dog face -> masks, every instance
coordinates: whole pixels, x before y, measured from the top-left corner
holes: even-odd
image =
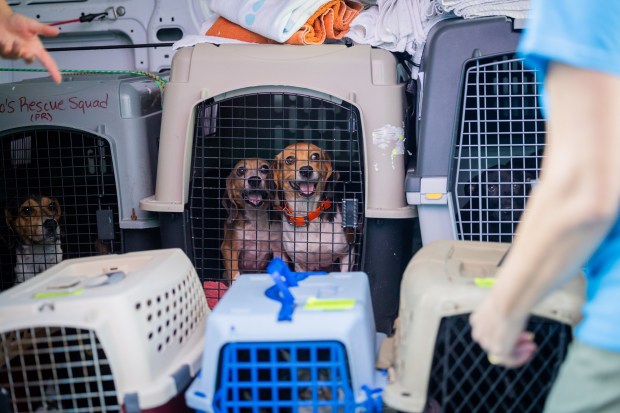
[[[226,196],[222,201],[224,206],[227,210],[231,219],[236,218],[237,213],[245,208],[256,209],[267,209],[271,200],[271,196],[273,188],[273,173],[270,161],[258,158],[251,158],[238,161],[226,179]]]
[[[61,207],[57,200],[51,197],[45,196],[30,196],[16,206],[5,208],[5,217],[7,224],[17,237],[20,243],[25,245],[36,244],[52,244],[56,242],[60,235],[60,228],[58,223],[61,216]]]
[[[500,164],[499,168],[491,169],[483,172],[480,176],[475,178],[470,184],[466,186],[466,194],[479,199],[479,203],[471,203],[474,205],[480,205],[481,208],[488,212],[487,221],[518,222],[525,206],[526,199],[531,189],[532,174],[518,170],[507,168],[503,168]]]
[[[331,159],[328,154],[319,147],[315,145],[306,143],[296,143],[287,147],[275,157],[276,162],[274,168],[274,177],[276,188],[284,193],[284,198],[289,202],[299,199],[320,199],[321,195],[325,193],[326,185],[328,181],[334,175],[334,168]]]

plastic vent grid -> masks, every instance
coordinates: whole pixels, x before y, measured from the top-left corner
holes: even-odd
[[[364,213],[364,204],[361,137],[359,110],[345,102],[296,93],[261,92],[225,98],[218,101],[211,99],[197,105],[193,149],[193,159],[190,189],[189,211],[191,228],[193,261],[201,280],[222,280],[224,267],[221,246],[224,235],[224,225],[229,214],[222,204],[230,203],[226,189],[227,178],[238,161],[250,158],[260,158],[270,163],[286,146],[300,142],[317,145],[332,162],[335,171],[329,179],[338,181],[331,188],[328,183],[322,194],[333,201],[332,210],[344,209],[345,204],[349,206],[348,221],[353,229],[354,234],[350,241],[345,241],[336,234],[309,234],[305,228],[295,230],[296,242],[331,242],[334,250],[347,250],[350,266],[347,270],[359,269],[361,252],[361,225]],[[268,260],[258,258],[249,264],[254,273],[264,272]],[[258,238],[257,232],[247,232],[243,239],[255,242]],[[308,262],[308,266],[319,267],[326,263]],[[241,175],[234,174],[229,180],[241,180]],[[279,223],[282,219],[272,214],[271,219]],[[339,269],[337,264],[332,268],[320,268],[326,270]],[[334,232],[341,230],[340,225],[336,225]],[[306,151],[304,156],[311,156]]]
[[[223,348],[221,353],[217,392],[214,401],[216,411],[245,413],[269,410],[283,413],[302,411],[320,411],[339,412],[352,411],[355,407],[355,400],[350,381],[346,351],[343,345],[337,342],[314,342],[230,343]]]
[[[542,412],[546,398],[560,366],[566,355],[568,345],[572,339],[571,326],[535,316],[531,317],[527,329],[534,333],[538,349],[533,359],[523,367],[516,369],[507,369],[490,365],[486,354],[471,339],[471,328],[468,321],[469,314],[443,318],[438,331],[429,383],[429,401],[434,400],[444,412],[458,412],[481,413],[485,412],[522,413]]]
[[[0,167],[0,204],[16,206],[32,195],[54,197],[62,210],[58,222],[60,229],[60,241],[64,259],[96,255],[103,253],[118,253],[121,249],[120,230],[118,226],[118,196],[110,143],[106,139],[81,131],[62,128],[35,128],[7,133],[0,137],[1,162]],[[1,291],[22,280],[14,280],[15,252],[2,245],[0,255],[2,263],[0,285]],[[98,215],[103,216],[110,225],[106,228],[98,228]],[[106,239],[100,239],[98,230],[103,230]]]
[[[101,344],[93,331],[89,330],[64,327],[44,327],[40,328],[30,328],[0,333],[0,388],[7,390],[13,412],[61,411],[66,412],[121,412],[110,365]]]
[[[155,295],[148,297],[135,303],[135,309],[144,324],[143,329],[146,333],[153,353],[161,353],[169,348],[172,343],[176,341],[179,345],[183,344],[184,340],[194,332],[199,322],[205,318],[207,308],[204,296],[204,292],[193,273],[189,271],[184,278],[175,285],[166,289]],[[177,351],[179,347],[174,347],[170,351]]]
[[[539,84],[535,72],[524,69],[521,60],[511,55],[491,59],[475,60],[466,70],[460,131],[454,154],[453,188],[456,224],[459,240],[510,242],[523,210],[529,193],[539,174],[545,140],[544,122],[540,109],[537,88]]]

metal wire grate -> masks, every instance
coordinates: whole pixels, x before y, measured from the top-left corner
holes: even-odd
[[[13,412],[61,411],[66,412],[122,412],[118,402],[111,368],[101,344],[93,331],[66,327],[42,327],[40,328],[28,328],[0,333],[0,388],[7,390]]]
[[[81,131],[63,128],[35,128],[7,132],[0,136],[0,203],[3,209],[16,208],[30,197],[51,197],[56,200],[61,213],[58,223],[62,258],[67,259],[121,251],[121,242],[118,213],[118,196],[111,147],[106,139]],[[2,261],[0,291],[23,279],[15,276],[17,246],[24,242],[16,235],[15,228],[7,227],[3,229],[0,257]],[[25,221],[27,226],[43,224],[35,219],[40,209],[35,208],[34,213]],[[37,260],[33,255],[20,257],[26,260]]]
[[[273,159],[292,143],[315,144],[321,156],[314,184],[292,183],[311,200],[321,191],[321,200],[328,198],[333,202],[330,211],[344,212],[346,221],[353,235],[344,242],[341,237],[342,227],[337,216],[333,226],[301,226],[290,230],[289,237],[302,252],[314,249],[312,243],[331,244],[332,248],[325,256],[342,250],[350,262],[348,269],[359,269],[362,250],[361,235],[364,206],[361,136],[359,111],[350,104],[338,100],[295,93],[263,92],[226,98],[218,101],[208,100],[199,104],[196,109],[189,205],[193,262],[202,281],[229,280],[226,271],[229,257],[239,246],[224,246],[226,223],[235,205],[237,210],[245,208],[261,209],[261,214],[243,215],[247,222],[252,220],[251,228],[243,226],[241,237],[245,241],[243,256],[240,260],[247,272],[263,272],[270,255],[260,238],[267,236],[282,236],[282,212],[277,209],[284,197],[281,186],[277,192],[273,175],[290,173],[303,174],[302,168],[287,164],[288,172]],[[314,269],[338,266],[343,261],[328,262],[324,259],[315,261],[308,255],[296,257],[290,254],[291,263]],[[293,153],[298,157],[308,159],[314,155],[306,148]],[[230,200],[234,195],[228,186],[238,188],[243,199],[239,201]],[[329,165],[334,172],[322,174]],[[324,178],[334,182],[324,184],[320,183]],[[269,174],[265,174],[264,168],[270,168]],[[248,185],[261,185],[255,189]]]
[[[566,355],[568,346],[572,338],[570,326],[540,317],[531,317],[527,329],[534,333],[538,349],[533,359],[523,367],[516,369],[508,369],[491,365],[487,360],[487,356],[478,345],[471,340],[471,331],[468,314],[443,318],[439,327],[429,382],[428,403],[441,406],[443,412],[454,412],[483,413],[490,412],[517,413],[527,413],[542,412],[545,401],[551,386]]]
[[[273,409],[283,413],[303,410],[338,412],[352,411],[356,405],[350,381],[346,351],[340,342],[321,342],[235,343],[229,343],[221,351],[217,389],[214,399],[214,405],[222,412],[248,413]]]
[[[544,121],[540,109],[537,88],[539,84],[535,72],[524,69],[522,61],[511,55],[475,61],[466,68],[465,77],[461,124],[454,154],[453,189],[456,224],[459,239],[468,240],[510,242],[523,210],[528,196],[539,175],[545,139]]]

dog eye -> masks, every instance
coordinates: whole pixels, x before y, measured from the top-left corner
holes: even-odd
[[[316,161],[320,159],[320,155],[317,153],[313,153],[310,158],[311,160]]]
[[[497,188],[496,189],[496,185],[488,185],[487,190],[488,188],[488,192],[495,192]]]
[[[22,214],[26,216],[31,216],[34,212],[34,208],[32,207],[24,207],[22,210]]]
[[[267,165],[261,165],[260,168],[260,172],[264,173],[268,173],[269,169],[269,166]]]
[[[237,170],[237,174],[238,176],[242,176],[245,175],[246,171],[246,168],[244,167],[239,167]]]
[[[519,184],[514,184],[513,186],[513,190],[516,192],[520,191],[521,189],[521,185]]]
[[[50,203],[48,206],[49,210],[52,212],[56,212],[57,206],[55,203]]]
[[[295,161],[295,157],[291,156],[290,156],[286,158],[285,161],[287,165],[292,165]]]

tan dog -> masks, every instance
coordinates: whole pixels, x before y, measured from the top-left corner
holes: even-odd
[[[60,231],[59,220],[61,216],[61,207],[56,199],[46,196],[31,195],[26,199],[5,209],[5,219],[14,236],[16,259],[15,271],[16,282],[24,282],[41,272],[62,261],[62,251],[60,243]]]
[[[296,271],[305,271],[330,270],[334,264],[339,263],[341,271],[349,271],[349,254],[353,254],[353,248],[348,242],[342,227],[342,215],[339,207],[333,201],[333,182],[338,179],[338,175],[328,154],[316,145],[305,143],[297,143],[287,147],[275,157],[274,178],[277,192],[276,201],[282,213],[283,228],[282,239],[284,252],[294,261]]]
[[[241,272],[263,272],[272,258],[281,256],[281,224],[276,220],[269,219],[273,208],[273,174],[271,163],[263,159],[253,158],[238,161],[226,180],[226,197],[221,201],[229,214],[224,226],[224,239],[221,245],[221,252],[224,259],[225,279],[229,282],[234,281]]]

